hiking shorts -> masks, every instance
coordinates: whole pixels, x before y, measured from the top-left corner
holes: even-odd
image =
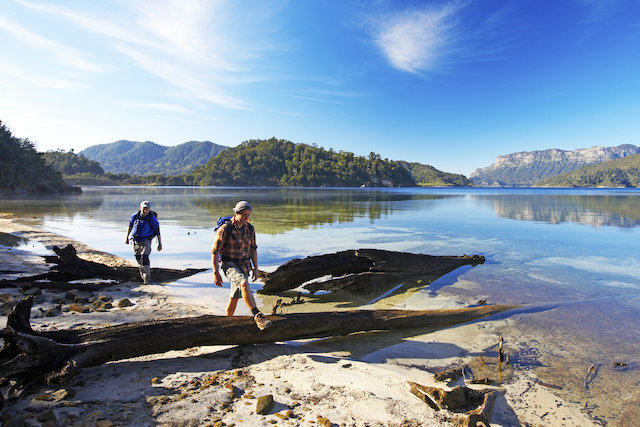
[[[248,275],[243,273],[241,269],[237,266],[235,262],[229,261],[224,261],[222,264],[222,269],[225,275],[230,281],[230,298],[238,299],[242,297],[241,285],[243,281],[249,282]]]

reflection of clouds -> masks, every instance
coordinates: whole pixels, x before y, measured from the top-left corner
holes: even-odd
[[[556,265],[568,267],[592,273],[623,275],[632,277],[640,280],[640,261],[633,258],[610,258],[599,256],[586,256],[584,257],[550,257],[544,258],[538,261],[534,261],[533,264],[552,265]]]
[[[636,289],[640,289],[640,285],[636,283],[623,282],[619,281],[600,281],[599,283],[605,286],[620,288]]]
[[[538,281],[550,283],[559,285],[563,285],[565,283],[563,282],[541,274],[530,273],[526,274],[531,278]]]

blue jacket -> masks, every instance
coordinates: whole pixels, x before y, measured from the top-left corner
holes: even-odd
[[[129,224],[133,231],[132,237],[135,242],[141,242],[145,240],[150,239],[160,234],[159,222],[156,217],[157,213],[150,211],[145,217],[141,217],[141,213],[138,211],[132,215]]]

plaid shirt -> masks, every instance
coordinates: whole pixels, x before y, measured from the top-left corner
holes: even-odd
[[[232,219],[232,222],[224,224],[217,230],[211,251],[214,255],[222,255],[223,261],[228,258],[240,261],[246,261],[250,260],[252,250],[257,249],[254,227],[249,223],[242,228],[238,228]]]

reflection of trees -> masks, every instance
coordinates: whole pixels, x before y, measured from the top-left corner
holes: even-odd
[[[323,189],[259,188],[109,187],[88,187],[80,195],[39,198],[5,199],[0,201],[0,209],[13,212],[20,216],[51,216],[59,218],[72,218],[79,215],[85,215],[98,223],[122,223],[124,228],[131,214],[135,212],[141,200],[150,200],[162,223],[169,222],[180,226],[209,228],[214,226],[217,216],[232,216],[232,208],[238,200],[249,200],[254,207],[253,221],[260,233],[277,234],[300,228],[309,228],[326,224],[351,222],[359,218],[366,218],[373,221],[397,211],[416,208],[410,201],[439,199],[460,196],[418,194],[414,191],[367,189]]]
[[[254,189],[240,193],[218,197],[202,197],[194,200],[195,205],[200,209],[204,208],[212,217],[230,215],[232,206],[241,198],[249,200],[254,206],[253,222],[261,233],[274,234],[283,233],[294,229],[307,228],[334,223],[351,222],[358,218],[366,218],[373,221],[404,207],[402,202],[410,200],[435,199],[451,196],[439,196],[380,191],[340,189],[279,189],[259,190]]]
[[[624,228],[634,227],[640,224],[640,197],[633,195],[605,195],[601,196],[587,195],[498,195],[474,196],[475,199],[491,204],[498,216],[510,219],[554,223],[570,222],[595,226],[614,226]]]

